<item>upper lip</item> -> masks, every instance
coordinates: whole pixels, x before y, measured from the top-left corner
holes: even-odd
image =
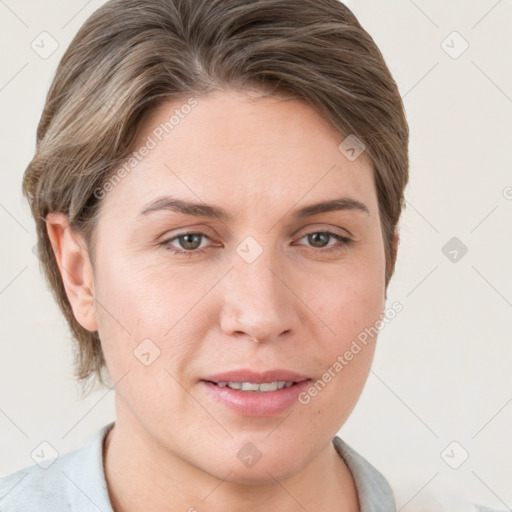
[[[299,382],[310,378],[296,372],[285,369],[276,369],[263,372],[258,372],[248,369],[240,369],[238,370],[221,373],[205,377],[201,380],[209,381],[217,383],[222,382],[241,382],[262,383],[278,381],[286,381]]]

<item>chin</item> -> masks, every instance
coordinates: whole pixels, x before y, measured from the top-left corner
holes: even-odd
[[[248,451],[242,451],[240,458],[236,457],[234,459],[224,460],[222,464],[217,464],[211,468],[213,472],[207,471],[215,477],[230,482],[246,485],[266,485],[275,484],[276,481],[283,481],[292,477],[302,469],[295,453],[277,455],[276,453],[270,454],[261,453],[257,455],[255,450],[252,455],[247,455]]]
[[[242,485],[252,485],[256,486],[267,485],[274,485],[278,481],[284,481],[294,476],[301,468],[290,468],[289,461],[283,461],[283,464],[276,469],[275,465],[248,468],[230,467],[226,467],[226,473],[222,475],[215,475],[220,479],[225,481]],[[229,476],[224,476],[229,473]]]

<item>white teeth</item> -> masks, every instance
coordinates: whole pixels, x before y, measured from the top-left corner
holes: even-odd
[[[260,389],[260,384],[255,383],[243,382],[245,383],[241,383],[241,390],[244,391],[259,391]],[[229,385],[231,388],[233,383],[230,382]],[[239,384],[237,383],[235,387],[236,388],[237,388]]]
[[[276,381],[272,382],[264,383],[236,382],[220,382],[216,384],[220,387],[229,387],[233,389],[244,391],[258,391],[262,392],[271,391],[275,391],[280,389],[287,388],[291,387],[294,383],[293,381]]]
[[[261,391],[274,391],[283,388],[285,383],[281,381],[277,381],[279,382],[265,383],[260,384],[259,389]]]

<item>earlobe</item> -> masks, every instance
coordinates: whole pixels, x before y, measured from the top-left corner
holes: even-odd
[[[95,307],[93,274],[89,256],[86,245],[81,236],[71,230],[67,216],[62,213],[49,213],[46,217],[46,225],[48,234],[59,269],[66,293],[76,319],[86,330],[93,331],[98,331]]]

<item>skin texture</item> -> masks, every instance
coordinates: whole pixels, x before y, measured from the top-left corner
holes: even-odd
[[[75,318],[88,330],[98,330],[111,379],[116,383],[116,422],[105,443],[105,472],[115,512],[182,510],[194,511],[358,511],[358,502],[353,478],[330,442],[351,413],[366,382],[375,349],[375,339],[362,350],[306,405],[296,402],[284,413],[269,417],[248,417],[234,412],[211,397],[199,379],[217,372],[249,367],[257,371],[286,367],[316,380],[344,354],[358,334],[378,320],[385,309],[385,255],[371,164],[364,153],[352,162],[337,148],[344,138],[304,102],[273,97],[258,98],[255,93],[223,90],[197,99],[198,104],[155,148],[102,199],[101,217],[97,229],[96,265],[93,272],[82,238],[71,231],[63,214],[50,214],[46,222]],[[137,218],[148,202],[163,195],[221,206],[234,216],[227,222],[163,210]],[[295,220],[291,214],[304,205],[348,195],[368,206],[369,214],[356,210],[333,211]],[[158,124],[167,120],[186,101],[162,103],[145,122],[133,149],[139,148]],[[161,354],[147,367],[133,353],[143,339],[151,339]],[[189,231],[205,233],[205,237],[190,241],[176,238],[167,244],[180,251],[206,249],[190,257],[174,254],[159,243]],[[250,235],[264,252],[250,264],[235,250]],[[263,457],[248,469],[235,455],[248,442],[255,444]],[[335,238],[312,239],[306,235],[328,231],[353,239],[350,244],[341,247]],[[337,244],[340,250],[326,251]]]

